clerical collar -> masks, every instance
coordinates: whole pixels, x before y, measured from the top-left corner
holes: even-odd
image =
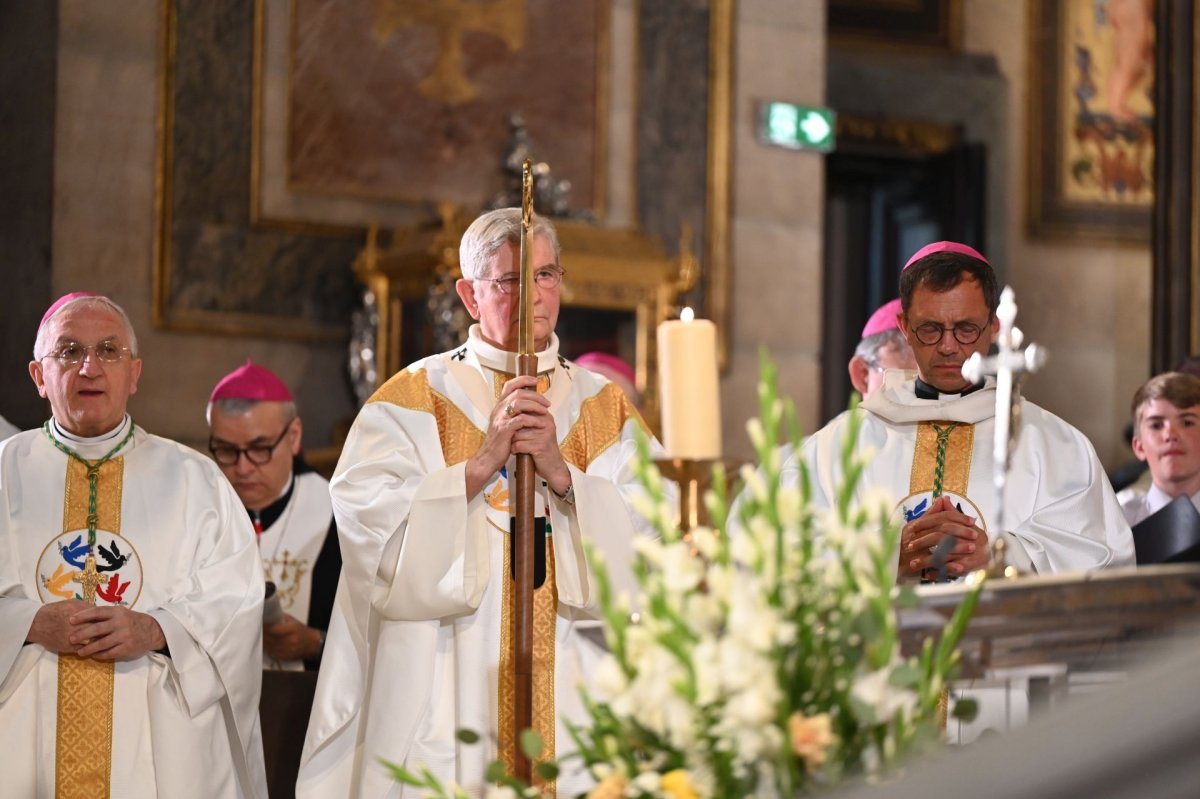
[[[82,437],[71,433],[62,428],[53,417],[50,421],[50,431],[54,438],[77,452],[84,458],[98,457],[106,453],[122,437],[126,435],[132,422],[131,418],[127,413],[113,430],[95,437]]]
[[[916,398],[924,400],[938,400],[951,399],[966,396],[985,387],[985,381],[981,381],[968,387],[962,391],[958,393],[949,394],[941,392],[936,388],[925,382],[918,376],[915,381],[914,391]]]
[[[256,523],[256,529],[260,526],[263,531],[269,529],[280,517],[288,505],[294,492],[295,480],[295,473],[293,473],[283,494],[271,504],[261,510],[256,512],[247,508],[252,523]]]
[[[484,340],[478,324],[473,324],[469,331],[467,345],[477,357],[481,365],[491,369],[509,374],[516,374],[516,353],[508,352],[495,347]],[[552,333],[549,343],[545,349],[536,353],[537,361],[537,370],[539,374],[553,370],[558,363],[559,341],[556,335]]]

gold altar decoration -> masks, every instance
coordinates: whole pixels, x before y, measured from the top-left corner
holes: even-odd
[[[681,230],[680,256],[670,257],[659,243],[636,230],[608,228],[575,221],[553,219],[562,250],[561,260],[567,276],[562,284],[562,309],[579,308],[626,312],[634,318],[636,331],[634,367],[636,387],[642,398],[641,410],[648,425],[657,431],[660,409],[658,382],[649,378],[657,372],[656,326],[674,314],[679,295],[696,286],[699,265],[690,248],[691,230]],[[396,231],[386,246],[376,225],[368,230],[367,244],[354,261],[354,274],[374,299],[378,317],[374,357],[378,385],[416,358],[433,353],[431,327],[412,317],[414,303],[422,305],[438,278],[459,277],[458,244],[474,216],[451,203],[439,206],[440,224]]]

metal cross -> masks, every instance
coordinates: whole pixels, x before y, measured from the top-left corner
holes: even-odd
[[[82,585],[83,601],[89,605],[95,605],[97,589],[100,584],[106,582],[106,578],[97,572],[94,555],[89,554],[86,558],[84,570],[73,575],[72,580]]]
[[[996,376],[995,434],[993,448],[993,479],[997,499],[996,510],[993,517],[996,533],[991,539],[991,562],[988,572],[994,576],[1015,574],[1004,563],[1002,534],[1004,521],[1005,493],[1007,476],[1020,432],[1020,386],[1024,377],[1037,371],[1045,363],[1048,354],[1045,348],[1032,343],[1022,349],[1023,334],[1014,324],[1017,313],[1013,290],[1007,285],[1002,292],[996,315],[1000,324],[996,355],[986,357],[979,353],[972,355],[962,367],[963,376],[975,384],[987,376]]]

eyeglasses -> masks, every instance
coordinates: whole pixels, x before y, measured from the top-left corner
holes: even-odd
[[[46,354],[42,358],[55,358],[62,366],[73,366],[82,362],[90,351],[96,360],[109,364],[118,362],[127,354],[131,354],[131,350],[110,339],[98,343],[92,346],[83,345],[73,341],[66,341],[59,345],[56,350]]]
[[[565,275],[565,270],[561,268],[544,268],[537,270],[534,274],[534,282],[540,288],[549,290],[558,286]],[[476,278],[475,280],[485,282],[493,282],[500,293],[506,295],[518,293],[520,277],[518,273],[511,273],[498,278]]]
[[[960,343],[966,345],[976,342],[982,333],[983,326],[968,322],[959,322],[949,328],[933,322],[927,322],[912,328],[910,328],[920,342],[926,345],[935,345],[941,341],[945,332],[953,332],[954,338]]]
[[[217,444],[210,437],[209,450],[216,462],[224,466],[233,466],[237,464],[240,456],[244,454],[249,462],[255,465],[266,465],[272,458],[275,450],[290,430],[290,420],[274,443],[263,445],[255,445],[245,448],[240,448],[224,444]]]

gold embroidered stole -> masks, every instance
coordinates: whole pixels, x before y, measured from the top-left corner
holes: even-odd
[[[534,630],[532,708],[533,729],[543,738],[543,753],[534,765],[555,759],[555,649],[558,599],[554,568],[553,539],[546,537],[546,580],[534,592]],[[402,371],[389,380],[370,400],[387,402],[415,411],[427,412],[435,417],[444,460],[448,467],[469,459],[483,443],[485,435],[456,404],[432,387],[425,369],[414,372]],[[560,445],[565,461],[582,471],[608,448],[619,441],[623,427],[630,418],[636,419],[649,436],[648,429],[621,389],[612,383],[582,403],[579,415]],[[515,740],[513,718],[515,702],[515,676],[512,660],[512,643],[515,627],[515,597],[509,548],[504,551],[500,659],[497,688],[499,757],[514,774],[519,742]],[[492,394],[498,400],[503,384],[512,376],[493,371]],[[544,394],[551,388],[546,374],[539,376],[538,391]],[[554,782],[542,783],[535,778],[546,796],[554,796]]]
[[[57,799],[105,799],[109,796],[113,731],[114,663],[60,653],[58,663],[55,781]],[[123,458],[118,457],[104,463],[99,470],[96,515],[98,528],[119,534],[121,525],[121,501],[123,485]],[[68,458],[64,507],[63,532],[88,528],[89,485],[86,465],[73,458]]]
[[[919,422],[911,472],[909,494],[930,491],[935,499],[947,491],[966,497],[973,451],[974,425],[964,422]]]

